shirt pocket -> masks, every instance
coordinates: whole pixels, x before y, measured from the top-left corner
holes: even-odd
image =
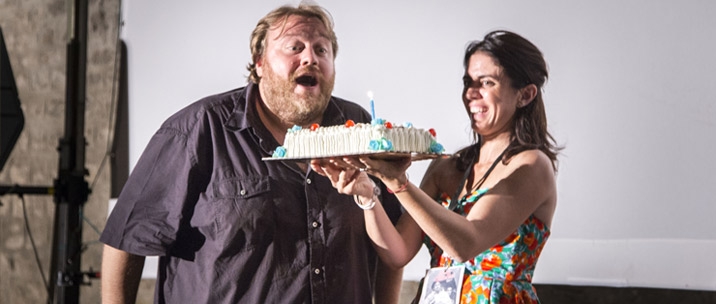
[[[211,202],[215,227],[214,242],[226,251],[235,253],[269,245],[275,231],[276,211],[269,176],[243,176],[227,178],[212,185],[212,197]]]
[[[240,177],[228,178],[213,185],[213,195],[215,199],[249,199],[253,197],[268,193],[271,190],[269,177],[265,176],[248,176],[244,177]]]

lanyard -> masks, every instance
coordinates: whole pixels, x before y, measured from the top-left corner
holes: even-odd
[[[459,200],[459,196],[464,186],[474,167],[475,162],[479,156],[479,148],[477,153],[474,155],[470,163],[470,168],[466,170],[463,178],[460,184],[456,190],[455,195],[451,199],[448,209],[452,211],[456,208]],[[498,156],[489,168],[473,188],[476,189],[480,187],[484,182],[491,172],[502,159],[507,149],[507,148]]]

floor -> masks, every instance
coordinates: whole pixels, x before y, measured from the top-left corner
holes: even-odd
[[[622,303],[635,304],[659,304],[663,303],[676,304],[684,303],[695,304],[699,304],[716,303],[716,291],[681,290],[675,289],[637,288],[598,287],[590,286],[544,285],[543,285],[537,284],[535,287],[542,303],[553,304],[618,304]],[[402,286],[401,293],[400,304],[410,304],[410,303],[418,288],[418,282],[410,281],[404,281]]]

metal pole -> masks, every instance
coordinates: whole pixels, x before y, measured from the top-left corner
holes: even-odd
[[[50,276],[49,297],[53,303],[79,303],[79,288],[82,283],[83,277],[81,270],[82,232],[82,209],[90,191],[85,178],[87,171],[85,167],[85,149],[86,143],[84,135],[86,67],[88,5],[87,0],[69,0],[68,5],[68,33],[67,58],[65,136],[60,140],[58,149],[60,154],[58,177],[55,181],[55,215],[52,260]]]

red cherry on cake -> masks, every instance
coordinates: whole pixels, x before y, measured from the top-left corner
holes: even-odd
[[[429,132],[433,137],[436,137],[436,131],[432,128],[431,129],[430,127]]]
[[[385,127],[388,129],[392,129],[393,127],[392,123],[388,122],[385,122]]]
[[[349,119],[349,120],[346,121],[345,126],[347,128],[349,128],[355,126],[355,122],[354,121]]]
[[[314,123],[310,126],[310,130],[312,131],[316,131],[320,126],[318,125],[320,124]]]

